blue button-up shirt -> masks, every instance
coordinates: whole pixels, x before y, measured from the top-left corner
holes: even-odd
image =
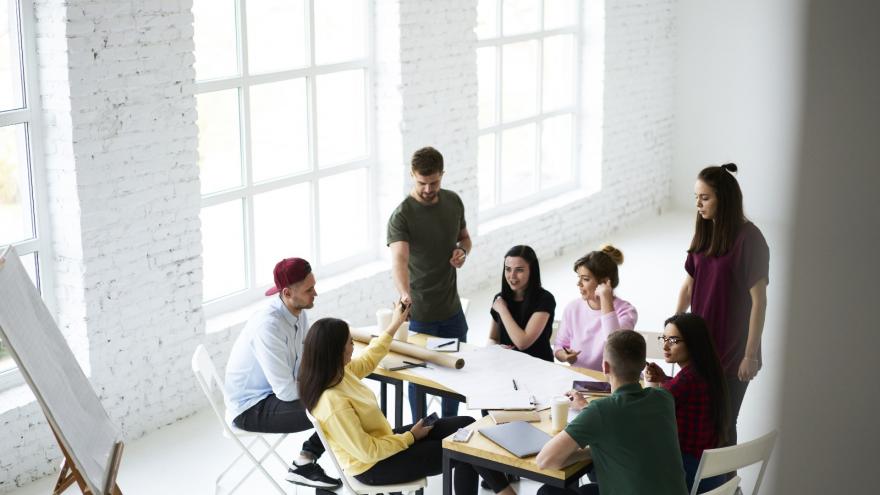
[[[297,382],[304,338],[309,326],[305,310],[298,317],[292,314],[277,295],[271,302],[252,316],[234,343],[226,368],[225,383],[227,417],[230,421],[272,393],[280,400],[291,401],[298,399]]]

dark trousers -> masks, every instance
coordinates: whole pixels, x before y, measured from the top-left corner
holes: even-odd
[[[595,483],[589,483],[591,484],[584,485],[571,489],[567,489],[544,485],[537,490],[537,495],[600,495],[599,485]]]
[[[409,327],[412,331],[445,338],[457,338],[462,342],[467,342],[467,332],[468,328],[466,319],[463,312],[460,311],[449,319],[433,322],[429,322],[411,321]],[[441,417],[451,417],[458,415],[459,401],[443,397],[441,400]],[[408,390],[410,407],[413,423],[418,420],[415,403],[416,389],[415,385],[410,382]]]
[[[728,437],[727,445],[737,445],[737,422],[739,414],[749,382],[741,382],[735,374],[734,376],[726,376],[726,381],[728,390],[730,411],[729,417],[730,423],[727,437]]]
[[[543,485],[537,492],[538,495],[596,495],[600,494],[598,480],[595,471],[595,465],[591,464],[586,474],[589,479],[592,483],[575,488],[569,489],[555,487],[547,485]]]
[[[233,421],[236,427],[246,431],[264,433],[293,433],[308,430],[314,428],[305,413],[305,409],[300,400],[288,401],[283,401],[277,398],[274,393],[270,395],[236,417]],[[317,459],[323,454],[325,449],[318,436],[315,432],[314,434],[303,443],[302,451],[310,453]]]
[[[437,475],[442,472],[442,440],[457,430],[474,422],[472,417],[450,417],[439,419],[427,436],[401,452],[380,461],[363,473],[355,476],[361,482],[371,485],[402,483],[423,477]],[[473,495],[477,493],[478,474],[484,478],[496,494],[508,486],[508,482],[503,473],[458,462],[454,469],[454,494],[459,495]],[[413,425],[394,428],[395,433],[407,432]]]
[[[682,454],[683,465],[685,472],[685,477],[688,493],[690,493],[694,482],[694,478],[701,459],[690,454]],[[723,474],[704,479],[700,483],[697,493],[702,493],[721,486],[727,480],[727,476]]]

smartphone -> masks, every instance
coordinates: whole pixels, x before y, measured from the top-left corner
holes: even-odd
[[[439,419],[439,417],[436,412],[431,414],[423,419],[423,426],[428,427],[433,426]]]
[[[582,392],[586,392],[611,393],[611,387],[609,382],[586,381],[577,380],[573,381],[572,387],[575,391]]]
[[[474,431],[464,428],[459,428],[453,436],[452,440],[456,442],[468,442],[472,435]]]

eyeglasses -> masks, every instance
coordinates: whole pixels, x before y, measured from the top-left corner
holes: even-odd
[[[683,342],[683,338],[672,336],[673,337],[661,336],[663,335],[657,337],[658,344],[662,346],[666,344],[673,345]]]

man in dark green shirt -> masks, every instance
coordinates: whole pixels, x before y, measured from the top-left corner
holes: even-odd
[[[645,365],[646,349],[644,337],[630,329],[611,333],[606,343],[603,359],[603,370],[611,383],[612,396],[590,402],[566,428],[547,443],[537,457],[538,467],[556,469],[592,456],[597,483],[582,486],[575,492],[581,495],[594,494],[611,495],[685,495],[687,491],[678,440],[673,396],[662,388],[641,388],[638,377]],[[539,495],[569,493],[561,489],[545,486],[538,491]],[[570,393],[575,407],[586,405],[577,393]]]
[[[388,222],[387,242],[392,254],[392,276],[402,302],[412,304],[410,330],[437,336],[455,338],[465,341],[468,327],[461,307],[456,284],[456,270],[462,267],[471,248],[471,242],[466,226],[463,203],[456,193],[440,188],[443,172],[443,157],[435,148],[427,147],[415,151],[411,163],[412,188],[409,194],[393,212]],[[443,398],[442,417],[457,415],[458,401]],[[415,390],[411,384],[409,393],[413,420],[417,422],[414,405]]]

